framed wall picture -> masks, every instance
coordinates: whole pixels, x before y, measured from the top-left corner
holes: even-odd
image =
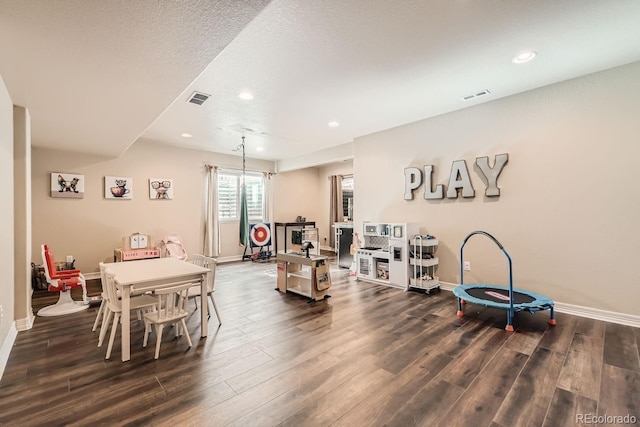
[[[149,178],[149,195],[150,199],[159,200],[169,200],[173,199],[173,180],[165,178]]]
[[[51,197],[58,198],[71,198],[80,199],[84,197],[84,176],[76,174],[68,173],[55,172],[51,174]]]
[[[107,199],[116,199],[125,200],[133,198],[133,179],[129,177],[125,177],[105,176],[104,183],[105,181],[104,196]]]

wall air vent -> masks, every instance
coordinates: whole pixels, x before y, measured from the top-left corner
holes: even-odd
[[[476,93],[468,95],[462,97],[460,98],[464,101],[467,101],[480,97],[490,94],[490,90],[486,89]]]
[[[197,91],[192,93],[190,97],[188,98],[187,102],[196,104],[198,105],[202,105],[211,95],[199,92],[198,93]]]

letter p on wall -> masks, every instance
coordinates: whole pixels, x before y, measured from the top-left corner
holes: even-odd
[[[404,169],[405,181],[405,185],[404,200],[413,200],[413,190],[417,189],[422,183],[422,176],[420,168],[410,167]]]

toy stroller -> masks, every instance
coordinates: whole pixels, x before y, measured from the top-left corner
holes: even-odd
[[[164,257],[169,257],[176,258],[182,260],[187,260],[187,253],[182,243],[182,239],[179,235],[175,234],[170,234],[165,236],[161,242],[164,249]]]

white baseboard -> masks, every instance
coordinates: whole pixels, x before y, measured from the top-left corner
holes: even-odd
[[[440,286],[441,290],[443,290],[452,291],[454,287],[458,286],[458,284],[451,283],[449,282],[440,281]]]
[[[242,255],[233,255],[235,256],[220,257],[216,258],[217,263],[226,263],[231,262],[242,261],[243,258]]]
[[[35,320],[35,316],[32,311],[29,316],[29,317],[21,319],[16,320],[15,324],[16,326],[17,331],[24,331],[28,330],[32,328]]]
[[[633,327],[640,328],[640,316],[587,307],[554,301],[554,307],[556,312],[568,314],[624,325]],[[452,291],[458,284],[440,281],[440,285],[442,290]]]
[[[2,377],[17,335],[17,332],[14,321],[9,329],[8,333],[5,339],[0,348],[0,380]]]
[[[555,302],[555,310],[558,312],[605,321],[629,326],[633,327],[640,328],[640,316],[603,310],[594,308],[580,306],[559,302]]]

